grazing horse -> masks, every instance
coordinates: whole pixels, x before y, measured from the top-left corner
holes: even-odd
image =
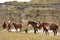
[[[17,32],[18,27],[19,29],[20,27],[20,31],[21,33],[22,25],[23,24],[18,24],[13,22],[12,24],[13,24]]]
[[[5,21],[4,21],[2,25],[3,30],[4,32],[7,27],[7,25]]]
[[[42,23],[43,29],[43,33],[45,31],[46,34],[49,34],[48,30],[53,30],[55,36],[57,33],[58,26],[56,24],[52,23],[51,24],[47,23]]]
[[[28,25],[31,24],[34,29],[34,31],[35,35],[37,30],[38,32],[38,28],[39,30],[41,28],[41,24],[40,23],[38,27],[37,24],[39,23],[32,21],[28,21]]]

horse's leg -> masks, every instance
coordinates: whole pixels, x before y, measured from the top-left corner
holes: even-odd
[[[20,26],[20,33],[22,29]]]
[[[25,29],[25,33],[28,33],[28,25]]]
[[[28,29],[26,27],[25,32],[26,33],[28,33]]]
[[[17,27],[15,27],[16,31],[17,33]]]
[[[9,32],[9,27],[7,27],[7,31]]]
[[[45,32],[46,34],[45,30],[46,32],[46,28],[44,27],[43,27],[43,34]]]
[[[43,28],[43,34],[45,32],[46,35],[49,35],[48,28],[47,30],[44,26]]]
[[[57,29],[56,31],[56,36],[57,34]]]
[[[55,29],[54,31],[53,29],[54,35],[57,35],[55,33]]]
[[[55,32],[55,35],[57,35],[57,29]]]
[[[38,28],[36,28],[37,33],[38,32]]]
[[[43,34],[45,32],[46,34],[46,29],[44,27],[43,29]]]
[[[43,32],[44,34],[44,30],[43,28]]]
[[[36,35],[36,28],[34,28],[34,32]]]
[[[47,31],[47,35],[49,35],[48,29]]]
[[[5,32],[7,30],[3,28],[2,32]]]
[[[46,36],[47,35],[49,35],[49,33],[47,29],[45,31]]]
[[[11,26],[8,26],[7,29],[9,33],[11,31],[9,31],[11,28]]]
[[[55,36],[56,34],[57,36],[57,30],[53,30]]]

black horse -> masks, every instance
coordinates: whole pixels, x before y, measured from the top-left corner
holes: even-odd
[[[40,29],[42,27],[39,21],[39,27],[38,25],[37,27],[38,23],[33,21],[28,21],[28,25],[31,24],[34,29],[34,33],[36,34],[36,30],[37,32],[39,28]]]

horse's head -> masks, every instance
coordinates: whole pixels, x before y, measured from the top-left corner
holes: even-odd
[[[42,26],[41,22],[37,23],[39,24],[39,29],[43,28],[42,27]]]
[[[31,23],[29,20],[27,26]]]

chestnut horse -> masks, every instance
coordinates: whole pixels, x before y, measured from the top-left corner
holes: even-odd
[[[36,22],[32,21],[28,21],[28,25],[31,24],[34,29],[34,33],[36,34],[36,30],[37,32],[39,28],[40,29],[42,27],[40,23],[38,27],[37,25],[39,24]]]
[[[12,24],[13,24],[17,32],[18,27],[19,29],[20,27],[20,31],[21,33],[22,25],[23,24],[18,24],[13,22]]]
[[[58,26],[54,23],[48,24],[50,23],[42,23],[43,29],[43,33],[45,31],[46,34],[49,34],[48,30],[53,30],[55,36],[56,34],[57,36],[57,32]]]
[[[4,30],[5,32],[5,30],[7,27],[7,25],[5,21],[4,21],[2,25],[3,32]]]

